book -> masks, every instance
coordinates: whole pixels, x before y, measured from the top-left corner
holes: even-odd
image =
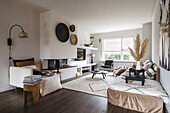
[[[23,83],[29,85],[27,84],[33,85],[38,83],[42,81],[41,76],[42,75],[31,75],[24,77]]]
[[[40,78],[36,80],[23,80],[23,83],[34,83],[38,81],[42,81],[42,79]]]
[[[30,75],[25,77],[24,76],[24,80],[33,81],[35,81],[41,78],[41,75]]]
[[[42,82],[42,80],[38,81],[37,81],[33,83],[27,83],[23,82],[24,85],[34,85]]]

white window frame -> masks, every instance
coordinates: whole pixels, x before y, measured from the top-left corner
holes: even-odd
[[[125,37],[132,37],[133,39],[133,41],[135,37],[136,36],[130,35],[125,35],[127,36],[123,36],[109,37],[112,39],[117,38],[121,38],[121,52],[120,50],[121,54],[121,60],[113,60],[116,61],[129,61],[127,62],[131,61],[129,62],[133,61],[132,62],[136,60],[123,60],[123,51],[124,53],[123,48],[123,46],[122,42],[123,44],[122,39]],[[105,60],[106,60],[104,54],[104,52],[107,52],[105,51],[104,50],[104,39],[109,39],[107,38],[102,38],[102,59]],[[120,52],[118,51],[109,51],[112,52]],[[134,41],[133,42],[133,47],[132,50],[134,47]]]

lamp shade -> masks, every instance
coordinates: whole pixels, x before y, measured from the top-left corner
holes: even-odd
[[[19,38],[28,38],[28,34],[26,32],[22,31],[23,32],[19,33]]]

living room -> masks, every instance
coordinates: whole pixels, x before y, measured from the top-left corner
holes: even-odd
[[[169,100],[170,90],[169,86],[170,74],[169,56],[170,52],[169,41],[169,0],[119,0],[107,0],[109,1],[97,0],[92,1],[90,0],[83,1],[69,0],[50,0],[46,1],[36,0],[0,0],[1,16],[0,25],[0,53],[1,51],[0,62],[1,75],[0,84],[0,95],[1,103],[0,112],[36,112],[75,113],[82,113],[87,112],[91,113],[116,112],[127,112],[131,113],[142,112],[170,112],[170,105]],[[27,86],[23,84],[24,77],[32,75],[34,71],[21,66],[16,67],[16,65],[24,65],[14,61],[21,60],[27,60],[33,59],[35,67],[39,68],[38,75],[41,74],[42,80],[40,88],[45,93],[38,93],[39,97],[35,104],[33,92],[25,96],[27,93],[23,93]],[[154,80],[146,79],[146,76],[140,80],[133,79],[126,77],[129,73],[129,68],[135,66],[135,73],[146,73],[150,71],[149,68],[143,71],[138,71],[143,69],[144,65],[148,59],[152,64],[152,71],[157,78]],[[122,95],[126,95],[130,92],[128,96],[129,100],[128,102],[123,99],[118,98],[112,102],[113,97],[112,90],[120,92],[113,92]],[[150,107],[142,104],[148,101],[138,102],[133,102],[133,97],[145,99],[149,97],[150,103]],[[139,45],[138,49],[144,50],[144,54],[140,60],[136,59],[138,53],[136,53],[136,45]],[[112,61],[109,69],[105,67],[106,60]],[[157,86],[153,92],[146,90],[148,88],[153,89]],[[135,89],[136,85],[142,89]],[[127,85],[129,91],[125,92]],[[55,75],[56,73],[58,77],[54,79]],[[147,42],[146,47],[142,46]],[[129,90],[130,87],[136,90]],[[124,72],[128,72],[123,76]],[[55,83],[55,79],[59,82]],[[29,98],[25,101],[25,97]],[[132,50],[130,52],[129,46]],[[153,102],[157,104],[152,105]],[[137,55],[135,56],[132,51]],[[157,99],[156,103],[154,99]],[[139,97],[135,95],[140,95]]]

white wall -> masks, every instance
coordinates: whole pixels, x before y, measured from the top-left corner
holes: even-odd
[[[41,50],[40,48],[41,58],[44,59],[63,59],[72,58],[76,58],[76,46],[71,44],[70,41],[70,37],[69,40],[66,42],[60,42],[57,37],[55,31],[56,27],[58,23],[65,23],[69,29],[70,24],[75,24],[65,18],[55,13],[54,11],[50,10],[48,11],[42,12],[40,15],[40,27],[41,25],[40,29],[41,31],[40,36],[41,34],[40,42]],[[77,31],[73,32],[75,33],[70,32],[70,36],[72,34],[77,34]]]
[[[116,37],[125,36],[132,36],[136,37],[136,36],[138,32],[141,38],[142,36],[142,29],[141,28],[135,29],[130,30],[120,31],[105,33],[96,34],[92,34],[90,35],[95,37],[95,39],[106,38]],[[103,49],[102,47],[102,43],[100,43],[97,41],[93,43],[94,47],[97,47],[98,49],[98,51],[94,51],[92,52],[96,55],[94,59],[95,59],[94,61],[100,64],[100,62],[102,59],[102,53]],[[126,65],[127,66],[131,66],[132,64],[132,62],[115,62],[115,66],[122,66]]]
[[[70,20],[66,19],[66,18],[59,15],[53,11],[51,10],[47,10],[49,11],[45,11],[40,14],[40,36],[41,34],[40,43],[40,53],[41,59],[73,59],[73,60],[69,60],[69,64],[74,65],[82,64],[86,64],[89,61],[88,56],[90,53],[91,52],[87,50],[86,53],[86,60],[84,61],[74,61],[73,57],[74,58],[78,57],[77,56],[77,47],[84,45],[86,43],[90,43],[90,34],[85,31],[80,25],[77,25]],[[76,45],[72,45],[70,42],[70,37],[68,41],[63,43],[58,40],[56,35],[55,32],[55,27],[56,27],[58,23],[65,23],[68,27],[68,29],[71,24],[74,24],[76,29],[74,32],[70,32],[70,36],[72,34],[77,34],[78,40],[78,44]]]
[[[157,2],[153,13],[152,20],[152,61],[156,63],[158,66],[159,62],[159,56],[158,58],[159,54],[159,43],[160,29],[159,20],[160,22],[160,10],[159,1],[161,0],[157,0]]]
[[[143,61],[147,60],[151,60],[152,58],[152,23],[150,22],[148,23],[146,23],[142,25],[142,42],[145,38],[149,38],[150,39],[146,50],[145,56],[143,57]]]
[[[6,90],[10,89],[8,77],[8,52],[9,52],[7,44],[8,33],[10,28],[13,24],[20,24],[29,35],[29,38],[27,39],[20,39],[19,40],[18,35],[21,31],[20,28],[13,28],[12,32],[13,46],[13,58],[15,59],[24,58],[28,58],[33,57],[37,60],[39,60],[40,52],[39,35],[40,33],[39,28],[40,30],[39,17],[39,13],[32,10],[19,5],[14,2],[10,2],[6,0],[1,0],[0,3],[0,15],[1,13],[0,22],[0,73],[1,71],[0,78],[0,92]]]
[[[76,45],[80,46],[84,46],[84,44],[89,44],[90,42],[90,35],[87,31],[86,33],[86,30],[79,25],[77,25],[77,34],[79,41],[78,39],[78,44]]]

